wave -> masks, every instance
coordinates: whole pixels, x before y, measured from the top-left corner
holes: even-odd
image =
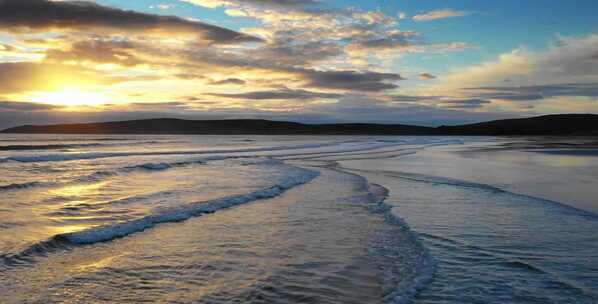
[[[385,203],[390,191],[382,185],[371,183],[363,176],[354,173],[330,161],[331,166],[329,169],[356,176],[362,180],[370,199],[373,204],[370,209],[371,212],[382,215],[387,223],[398,227],[405,233],[379,233],[377,240],[370,244],[376,257],[389,260],[380,267],[384,270],[385,276],[395,288],[384,296],[385,302],[399,304],[411,303],[420,290],[426,287],[432,280],[436,271],[436,262],[429,251],[420,240],[418,234],[412,230],[406,222],[394,212],[392,205]],[[402,263],[397,263],[398,256],[407,256],[412,262],[410,266],[412,271],[406,273]]]
[[[80,148],[97,147],[120,146],[124,145],[125,143],[120,142],[119,143],[117,139],[117,143],[71,143],[49,144],[27,144],[5,145],[0,145],[0,151],[18,151],[41,150],[52,150],[67,149]],[[165,144],[186,143],[181,141],[140,141],[134,144],[140,145],[149,144]]]
[[[183,167],[196,164],[204,164],[210,161],[215,161],[229,159],[244,158],[240,157],[214,156],[185,161],[152,163],[147,163],[119,168],[111,171],[99,171],[64,182],[47,182],[35,181],[20,183],[16,183],[5,185],[0,185],[0,192],[6,191],[25,190],[32,188],[45,187],[53,187],[61,185],[66,185],[84,183],[90,183],[97,182],[109,177],[116,176],[122,173],[129,173],[137,171],[162,171],[174,168]],[[282,164],[282,161],[277,160],[265,157],[260,157],[253,160],[244,160],[239,162],[239,165],[247,166],[248,165],[275,165]]]
[[[534,262],[537,258],[548,259],[568,257],[566,252],[558,255],[534,252],[490,248],[486,248],[447,238],[419,232],[417,236],[433,248],[438,247],[455,255],[453,262],[463,262],[465,266],[474,263],[480,264],[484,263],[496,267],[503,267],[510,268],[536,275],[544,275],[550,277],[550,284],[557,284],[574,291],[585,296],[594,297],[590,290],[585,287],[560,275],[552,270],[546,269]],[[559,214],[571,214],[575,216],[597,218],[594,214],[557,202],[531,196],[514,193],[500,189],[490,185],[475,183],[454,179],[418,174],[377,171],[383,174],[426,183],[447,185],[456,187],[471,188],[484,191],[490,191],[497,195],[517,196],[529,199],[530,203],[536,202],[540,204],[547,204],[551,207],[559,208]],[[432,279],[433,271],[430,276],[423,274],[421,278],[425,281],[420,281],[415,288],[408,288],[407,293],[401,288],[396,291],[397,296],[391,303],[411,303],[413,298],[421,288]],[[391,212],[386,214],[391,221],[402,226],[408,227],[407,223],[398,216],[397,207],[386,206]],[[353,170],[357,172],[366,170]]]
[[[2,265],[6,267],[14,267],[31,264],[33,261],[34,257],[44,256],[52,252],[53,252],[70,248],[73,244],[67,239],[60,235],[56,235],[47,240],[42,241],[31,245],[25,249],[16,254],[6,254],[0,255],[0,261],[2,261]]]
[[[543,198],[512,192],[495,186],[456,179],[445,177],[433,176],[421,174],[401,172],[383,171],[377,171],[379,173],[394,177],[413,181],[433,184],[446,185],[464,188],[471,188],[484,191],[487,191],[520,197],[529,199],[529,203],[537,202],[558,208],[563,212],[570,213],[580,216],[592,218],[598,218],[597,214],[568,205],[568,204]],[[366,171],[368,170],[354,170],[357,171]],[[376,173],[376,171],[368,171],[369,172]]]
[[[39,242],[15,254],[0,256],[5,266],[17,266],[31,261],[33,257],[47,254],[58,249],[67,249],[73,246],[90,244],[109,241],[151,228],[159,224],[169,222],[179,222],[194,217],[258,200],[273,198],[296,186],[307,183],[318,176],[320,172],[294,167],[299,174],[288,178],[276,185],[240,195],[230,196],[212,200],[193,203],[182,206],[160,210],[153,214],[134,220],[110,225],[91,228],[81,231],[56,235],[47,240]]]
[[[195,160],[175,162],[167,163],[168,162],[156,163],[145,163],[137,165],[129,166],[113,170],[114,171],[99,171],[64,182],[46,182],[36,181],[20,183],[14,183],[6,185],[0,185],[0,192],[18,190],[23,190],[40,187],[52,187],[60,185],[65,185],[83,183],[90,183],[99,181],[109,177],[118,175],[122,173],[128,173],[140,170],[151,171],[162,171],[177,167],[182,167],[194,164],[203,164],[207,162],[204,158],[199,160]]]
[[[0,139],[0,142],[63,142],[67,141],[72,142],[82,142],[105,141],[137,141],[141,138],[7,138],[5,139]]]
[[[100,202],[92,203],[94,204],[83,203],[79,203],[75,205],[66,205],[62,207],[56,211],[49,214],[54,215],[77,215],[81,212],[90,211],[96,212],[93,214],[98,214],[99,211],[107,206],[121,205],[125,205],[130,204],[141,202],[146,202],[158,198],[165,198],[169,195],[171,195],[175,192],[166,190],[168,191],[160,191],[147,194],[131,196],[123,198]],[[104,210],[101,212],[109,212],[111,211]],[[118,213],[119,211],[115,211]]]
[[[27,189],[44,185],[48,184],[46,183],[40,182],[34,181],[34,182],[14,183],[6,185],[0,185],[0,191],[17,190]]]
[[[383,213],[386,221],[394,225],[400,226],[408,235],[411,243],[415,246],[419,254],[416,258],[416,276],[410,280],[401,281],[395,289],[387,297],[391,303],[399,304],[410,303],[420,290],[429,284],[433,278],[436,270],[436,263],[429,251],[422,243],[416,233],[412,230],[406,222],[393,211],[393,207],[385,202],[389,192],[385,187],[375,184],[370,184],[370,191],[378,194],[374,196],[379,198],[377,209]]]
[[[419,254],[416,258],[416,275],[412,280],[401,282],[390,296],[392,303],[401,304],[411,303],[412,299],[418,294],[418,292],[428,285],[432,280],[436,271],[436,262],[428,249],[423,244],[416,233],[412,230],[404,219],[398,216],[391,206],[383,201],[379,203],[387,210],[384,214],[387,221],[395,225],[400,226],[403,230],[407,231],[411,241],[417,248]]]
[[[174,162],[146,163],[138,165],[130,166],[122,168],[121,171],[128,172],[139,170],[160,171],[170,169],[176,167],[180,167],[189,165],[194,164],[205,164],[207,160],[203,159],[198,160],[184,161]]]
[[[414,181],[427,183],[434,184],[438,184],[454,186],[468,188],[473,188],[495,192],[501,192],[506,193],[506,191],[497,187],[485,184],[478,183],[466,181],[445,177],[433,176],[421,174],[413,173],[401,172],[397,172],[397,177]],[[388,174],[388,171],[383,173]]]
[[[213,154],[248,153],[253,152],[263,152],[300,149],[317,148],[336,145],[338,143],[319,143],[317,144],[309,144],[290,146],[264,147],[256,148],[221,150],[184,151],[167,151],[145,152],[96,152],[76,153],[56,154],[25,156],[13,156],[2,158],[0,158],[0,162],[9,162],[9,161],[26,163],[41,162],[64,161],[82,160],[117,157],[140,156],[174,155],[190,155]]]
[[[17,162],[28,163],[43,162],[66,161],[82,160],[117,157],[140,156],[176,155],[224,154],[260,152],[271,152],[285,150],[291,150],[308,149],[337,146],[339,148],[328,151],[319,151],[282,155],[277,156],[287,156],[313,154],[319,154],[362,151],[397,145],[421,145],[432,146],[458,144],[463,144],[463,140],[451,139],[440,140],[421,138],[423,139],[401,140],[394,141],[386,140],[359,143],[353,141],[347,142],[317,143],[305,144],[301,145],[247,148],[243,149],[188,151],[166,151],[144,152],[94,152],[53,154],[26,156],[12,156],[0,158],[0,162]],[[354,144],[356,145],[342,146],[344,144]]]
[[[413,265],[415,276],[409,279],[403,280],[405,275],[401,270],[393,274],[392,267],[385,269],[385,273],[390,274],[394,280],[400,279],[393,291],[386,295],[385,298],[388,302],[396,304],[402,304],[411,303],[418,292],[429,284],[433,278],[436,271],[436,262],[429,251],[420,240],[418,235],[412,230],[406,222],[393,211],[393,206],[385,202],[389,195],[389,190],[381,185],[368,182],[365,177],[350,172],[341,167],[336,166],[337,170],[348,174],[352,174],[362,178],[367,185],[367,189],[375,204],[372,211],[383,215],[387,223],[398,226],[405,232],[409,242],[415,247],[414,265]],[[383,254],[392,257],[397,255],[394,252],[401,246],[405,244],[404,239],[396,239],[397,235],[392,234],[374,244],[374,247]]]
[[[429,175],[417,173],[411,173],[398,171],[376,170],[355,169],[340,167],[343,170],[354,172],[364,172],[376,174],[382,174],[387,176],[419,182],[432,184],[453,186],[457,187],[474,189],[515,196],[529,199],[530,202],[537,202],[558,208],[563,212],[569,213],[578,216],[593,218],[598,218],[598,214],[569,205],[565,203],[529,195],[513,192],[491,185],[467,181],[453,178]]]
[[[102,145],[98,143],[89,143],[87,144],[60,144],[38,145],[8,145],[0,146],[0,151],[14,151],[14,150],[18,151],[31,150],[42,150],[65,149],[75,148],[88,147],[96,147]]]

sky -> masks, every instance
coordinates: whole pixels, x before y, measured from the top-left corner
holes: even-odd
[[[120,120],[167,117],[194,119],[219,119],[252,118],[318,123],[329,122],[365,122],[413,124],[434,126],[560,113],[598,113],[598,1],[516,0],[489,1],[465,0],[165,0],[100,0],[94,1],[0,0],[0,129],[17,125]]]

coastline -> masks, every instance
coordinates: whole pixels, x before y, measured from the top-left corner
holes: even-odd
[[[579,153],[579,149],[571,153],[555,153],[548,150],[537,150],[533,151],[518,149],[495,151],[485,151],[478,148],[488,145],[475,143],[459,145],[428,147],[414,154],[403,155],[398,158],[376,159],[348,161],[341,161],[341,166],[347,169],[392,171],[397,173],[418,174],[442,178],[446,178],[487,185],[518,194],[535,197],[562,204],[578,209],[598,214],[598,204],[595,200],[598,195],[598,190],[595,186],[598,182],[598,178],[592,173],[598,171],[598,158],[589,153]]]

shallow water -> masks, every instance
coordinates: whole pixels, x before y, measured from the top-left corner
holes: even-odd
[[[504,146],[504,139],[439,137],[187,136],[165,136],[1,135],[0,140],[0,294],[1,303],[247,303],[594,303],[597,299],[598,275],[598,219],[594,214],[559,203],[504,191],[504,182],[488,183],[404,171],[404,160],[426,159],[428,151],[443,153],[451,149],[479,153],[479,146]],[[541,170],[549,165],[535,162],[533,166]],[[579,169],[564,172],[579,177]]]

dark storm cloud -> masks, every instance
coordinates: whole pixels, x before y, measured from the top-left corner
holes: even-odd
[[[27,102],[0,101],[0,112],[9,111],[35,111],[52,110],[61,108],[61,106],[37,103]]]
[[[62,2],[39,0],[0,0],[0,29],[6,31],[45,31],[55,29],[64,29],[79,30],[83,28],[106,28],[130,31],[145,31],[155,30],[167,32],[171,31],[192,32],[200,34],[203,39],[209,42],[220,43],[226,43],[256,41],[261,41],[257,38],[227,29],[197,21],[192,21],[173,16],[163,16],[122,10],[84,1],[74,1]]]
[[[313,92],[308,91],[304,90],[296,90],[284,89],[286,90],[264,91],[259,91],[235,94],[207,94],[205,95],[213,96],[237,99],[264,100],[297,99],[321,99],[338,98],[342,96],[340,94],[336,94]]]

